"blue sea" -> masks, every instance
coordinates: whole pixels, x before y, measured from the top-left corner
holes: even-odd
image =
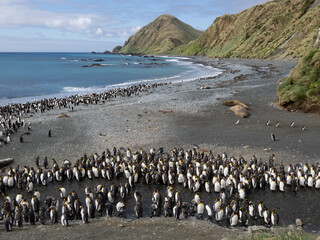
[[[215,76],[221,73],[218,69],[193,63],[186,58],[172,57],[147,57],[120,55],[81,53],[0,53],[0,105],[11,103],[25,102],[45,98],[70,96],[71,95],[105,91],[114,88],[124,87],[136,84],[160,82],[173,82],[190,81],[204,77]],[[98,64],[98,66],[91,66],[94,64]]]

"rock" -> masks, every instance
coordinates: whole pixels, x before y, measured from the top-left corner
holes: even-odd
[[[247,149],[251,147],[249,145],[245,145],[244,147],[243,145],[243,149]]]
[[[123,228],[125,226],[123,224],[119,224],[118,227],[119,228]]]
[[[230,110],[237,116],[241,118],[246,118],[250,115],[249,114],[248,110],[244,107],[240,105],[236,105],[231,107],[230,106]]]
[[[303,224],[301,219],[299,218],[298,217],[295,221],[296,223],[296,227],[301,228],[303,227]]]
[[[262,226],[249,226],[248,229],[248,233],[250,234],[260,231],[267,231],[271,230],[267,228]]]
[[[59,118],[63,118],[70,117],[66,114],[61,114],[57,117]]]
[[[223,102],[224,105],[232,107],[232,106],[239,105],[249,110],[249,107],[245,104],[237,100],[227,100]]]

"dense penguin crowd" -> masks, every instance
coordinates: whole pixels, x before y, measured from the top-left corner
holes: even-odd
[[[151,198],[150,212],[146,215],[153,217],[160,216],[171,217],[178,219],[194,216],[201,219],[205,217],[217,222],[226,221],[230,227],[254,225],[259,218],[267,225],[279,225],[279,216],[275,210],[271,210],[262,202],[254,203],[248,199],[248,194],[254,189],[258,189],[285,192],[286,188],[294,192],[302,188],[320,188],[320,166],[307,164],[287,165],[280,164],[276,167],[274,155],[271,155],[268,161],[258,160],[254,155],[250,160],[246,160],[242,157],[228,157],[226,153],[214,155],[213,152],[194,148],[186,151],[177,147],[166,153],[162,148],[152,149],[148,152],[142,150],[133,152],[129,149],[122,148],[113,150],[108,149],[100,155],[96,153],[89,156],[85,154],[73,164],[65,159],[60,165],[53,158],[50,162],[46,157],[42,160],[37,156],[36,163],[37,167],[24,166],[8,169],[0,178],[0,187],[2,206],[1,215],[7,231],[11,230],[13,226],[21,226],[26,223],[35,224],[38,220],[42,225],[48,222],[57,223],[59,218],[62,226],[67,226],[69,220],[78,219],[85,223],[91,218],[105,215],[111,217],[115,211],[120,216],[125,216],[126,208],[126,198],[133,195],[135,202],[134,212],[137,218],[143,217],[143,198]],[[36,189],[42,186],[54,187],[68,181],[84,181],[90,179],[98,182],[92,190],[88,187],[84,187],[85,200],[80,200],[79,195],[84,194],[73,191],[68,192],[63,186],[59,188],[60,198],[55,198],[51,196],[44,196]],[[134,187],[139,183],[156,186],[151,196],[142,196]],[[185,189],[194,192],[194,198],[190,201],[183,201],[181,191],[174,190],[177,185],[182,185]],[[220,195],[217,199],[204,203],[200,195],[201,191]],[[165,196],[157,189],[161,184],[167,186]],[[20,192],[15,196],[10,196],[11,188],[18,188]],[[23,196],[32,193],[32,198],[28,200]]]

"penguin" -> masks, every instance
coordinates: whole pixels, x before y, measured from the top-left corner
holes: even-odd
[[[90,202],[88,206],[87,207],[88,216],[91,218],[95,218],[95,208],[93,202]]]
[[[82,224],[83,222],[84,224],[88,222],[88,213],[84,207],[80,206],[80,211]]]
[[[40,201],[41,198],[41,195],[39,191],[36,189],[35,188],[34,195],[38,200],[40,203],[41,199]]]
[[[36,165],[39,169],[40,165],[40,156],[38,155],[35,160]]]
[[[45,209],[43,208],[41,208],[39,215],[39,219],[41,224],[44,225],[45,225],[46,220]]]
[[[123,216],[124,210],[126,207],[126,206],[123,201],[119,201],[116,205],[116,209],[118,213],[119,216]]]
[[[270,222],[270,213],[269,209],[267,209],[265,208],[263,212],[264,223],[265,222],[268,226]]]
[[[211,220],[213,217],[213,212],[211,207],[209,206],[211,205],[206,205],[205,208],[207,212],[208,218]]]
[[[62,226],[67,227],[68,225],[68,219],[66,213],[65,213],[63,214],[62,214],[61,218],[61,222]]]
[[[265,207],[264,203],[261,201],[260,202],[258,206],[258,211],[259,217],[261,217],[262,219],[263,215],[263,211]]]
[[[29,215],[28,218],[29,216],[29,221],[31,225],[35,225],[35,219],[36,221],[35,215],[33,210],[31,209],[30,213],[29,211]]]
[[[280,180],[279,185],[279,189],[281,192],[285,192],[285,186],[284,181]]]
[[[171,201],[170,202],[168,197],[165,197],[164,210],[164,216],[166,217],[170,217],[172,216]]]
[[[268,120],[266,122],[266,126],[270,126],[271,122],[272,121]]]
[[[215,212],[219,210],[218,209],[221,207],[221,203],[220,199],[217,198],[214,203],[213,208]]]
[[[112,217],[113,209],[113,205],[111,203],[107,203],[106,206],[106,213],[107,217]]]
[[[173,215],[176,221],[177,220],[178,221],[180,216],[181,208],[179,204],[180,203],[176,203],[176,204],[173,209]]]
[[[66,198],[66,189],[64,188],[59,188],[58,191],[59,189],[61,199]]]
[[[135,214],[137,218],[141,218],[142,216],[142,203],[140,199],[139,201],[137,201],[135,206],[134,208]]]
[[[306,127],[306,125],[304,125],[301,127],[301,131],[305,131]]]
[[[201,219],[203,218],[204,211],[205,207],[203,203],[202,202],[201,200],[200,202],[197,206],[197,217]]]
[[[7,213],[5,217],[4,224],[5,224],[5,228],[6,232],[12,231],[12,221],[11,217],[9,213]]]
[[[217,222],[221,222],[223,220],[224,214],[224,210],[221,206],[218,210],[219,211],[216,211],[215,215],[215,219]]]
[[[237,126],[240,122],[240,121],[239,118],[235,123]]]
[[[293,120],[290,125],[291,128],[293,128],[295,124],[295,122]]]
[[[274,125],[278,128],[280,126],[280,122],[278,120],[277,123]]]
[[[230,218],[230,225],[231,227],[235,227],[238,223],[239,219],[239,217],[237,213],[233,212]]]
[[[271,134],[271,141],[276,141],[275,135],[272,133]]]
[[[15,199],[18,205],[20,204],[23,198],[22,194],[20,193],[17,194]]]
[[[272,191],[272,192],[276,191],[276,187],[277,185],[275,180],[273,179],[271,179],[270,182],[270,191]]]
[[[141,201],[142,197],[140,193],[139,192],[135,190],[134,192],[134,196],[136,203],[140,201]]]
[[[58,218],[56,208],[52,206],[52,208],[51,206],[48,210],[50,215],[50,220],[52,224],[55,223],[59,222],[58,221]]]
[[[271,213],[271,223],[273,226],[277,226],[279,223],[279,215],[278,215],[276,210],[273,210]]]
[[[48,134],[49,139],[52,135],[51,130],[49,130],[48,133]]]

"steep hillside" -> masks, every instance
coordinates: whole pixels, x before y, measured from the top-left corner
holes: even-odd
[[[277,90],[279,100],[279,104],[289,110],[294,110],[298,109],[307,112],[316,112],[320,113],[320,46],[319,42],[320,36],[320,27],[319,32],[314,48],[313,46],[304,57],[300,60],[298,65],[290,72],[290,76],[280,81],[280,84]]]
[[[154,54],[158,54],[166,52],[191,41],[196,39],[202,32],[184,23],[178,19],[170,15],[161,15],[151,23],[141,29],[127,40],[124,45],[120,50],[119,53],[135,53]]]
[[[283,57],[291,56],[296,57],[302,57],[306,49],[309,49],[315,41],[314,37],[320,25],[320,11],[319,0],[277,0],[273,1],[269,1],[263,4],[255,6],[240,13],[218,17],[208,29],[197,39],[172,51],[173,54],[192,55],[205,55],[213,57],[237,57],[252,58]]]

